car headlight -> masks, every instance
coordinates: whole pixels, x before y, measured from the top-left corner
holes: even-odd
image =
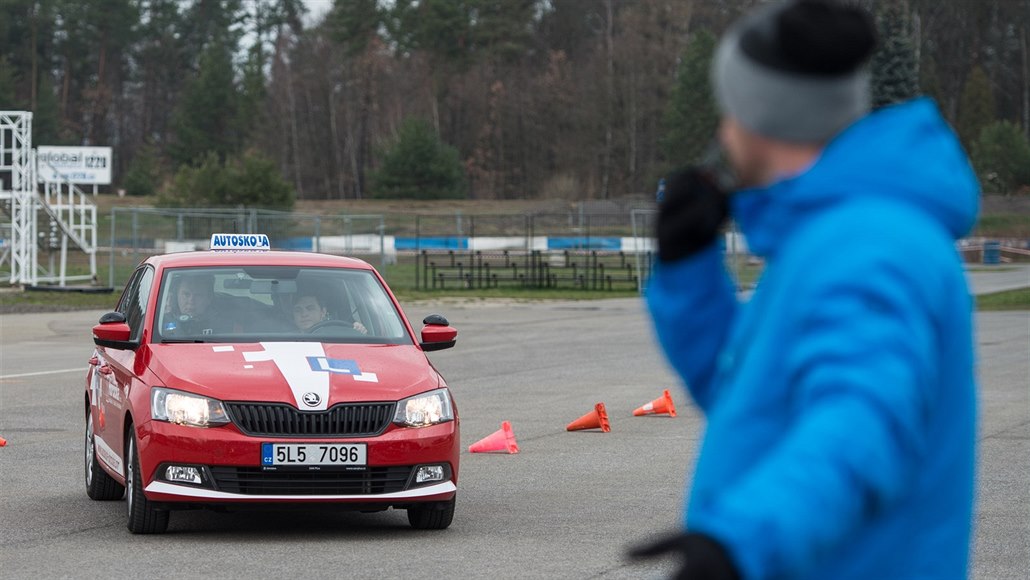
[[[412,427],[421,427],[433,425],[447,421],[453,420],[454,416],[450,397],[447,389],[439,389],[401,400],[398,404],[393,422]]]
[[[221,425],[229,423],[229,419],[222,403],[217,400],[180,391],[159,387],[153,387],[151,395],[151,404],[152,418],[156,420],[170,422],[175,424],[199,427],[205,427]]]

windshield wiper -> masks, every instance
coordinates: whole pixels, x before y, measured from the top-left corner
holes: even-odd
[[[171,344],[194,343],[206,343],[207,341],[200,339],[164,339],[160,342],[163,344]]]

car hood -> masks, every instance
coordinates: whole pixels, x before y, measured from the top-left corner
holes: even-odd
[[[341,402],[393,401],[443,386],[443,381],[420,349],[412,345],[329,344],[316,342],[269,342],[237,344],[154,344],[149,367],[165,386],[227,401],[254,401],[287,403],[303,410],[323,410]]]

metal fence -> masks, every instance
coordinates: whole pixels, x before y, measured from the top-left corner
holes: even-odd
[[[393,287],[423,290],[516,287],[604,291],[641,289],[650,273],[653,260],[651,236],[655,211],[651,208],[577,205],[564,212],[504,214],[420,214],[354,215],[309,214],[250,209],[221,209],[118,207],[99,219],[101,245],[98,258],[107,267],[106,280],[111,287],[120,288],[138,263],[149,255],[207,249],[211,233],[262,233],[268,235],[273,248],[356,256],[378,266]]]
[[[207,249],[211,233],[262,233],[268,235],[273,248],[318,252],[359,257],[381,267],[393,286],[417,289],[492,288],[511,286],[530,288],[569,288],[598,291],[640,289],[651,268],[651,244],[648,211],[615,207],[589,211],[581,204],[561,213],[467,215],[460,213],[441,215],[320,215],[249,209],[230,210],[143,208],[113,208],[109,215],[101,218],[101,227],[109,231],[107,248],[107,279],[110,286],[118,288],[137,264],[148,255]]]
[[[650,236],[634,229],[634,214],[626,211],[599,213],[571,211],[564,213],[505,215],[459,215],[453,216],[417,215],[415,236],[407,245],[399,244],[398,248],[416,252],[415,288],[427,290],[453,288],[473,289],[506,287],[591,290],[598,291],[639,290],[650,269]]]
[[[149,255],[207,249],[211,233],[262,233],[268,235],[273,248],[358,256],[380,265],[386,264],[387,254],[384,244],[384,217],[380,215],[319,215],[251,209],[218,210],[139,208],[112,208],[107,226],[110,232],[108,245],[109,261],[108,284],[117,288],[140,260]]]
[[[536,250],[525,252],[503,250],[499,252],[463,252],[447,251],[446,254],[422,252],[416,265],[416,288],[431,290],[448,288],[481,289],[508,287],[543,289],[567,288],[598,291],[627,290],[640,290],[641,283],[633,257],[624,252],[573,251],[547,252]]]
[[[148,255],[206,249],[212,233],[262,233],[269,236],[272,247],[359,257],[377,266],[393,287],[419,290],[517,288],[570,289],[592,291],[643,290],[655,262],[653,235],[657,213],[653,204],[624,205],[580,203],[563,212],[494,214],[414,214],[396,213],[379,215],[309,214],[250,209],[229,210],[136,208],[120,207],[99,218],[98,266],[107,265],[106,280],[111,287],[120,288],[138,263]],[[748,288],[762,271],[762,261],[748,254],[745,241],[732,225],[726,235],[727,267],[739,287]],[[968,262],[986,262],[997,253],[997,262],[1030,260],[1025,241],[1004,240],[994,255],[981,250],[984,241],[972,238],[958,244]],[[86,258],[77,255],[77,271],[89,272]],[[107,247],[103,247],[105,229],[109,234]]]

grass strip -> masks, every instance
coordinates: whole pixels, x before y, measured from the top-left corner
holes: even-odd
[[[976,296],[976,305],[978,310],[985,311],[1024,310],[1030,310],[1030,288],[1020,288],[1022,289],[1011,290]]]

